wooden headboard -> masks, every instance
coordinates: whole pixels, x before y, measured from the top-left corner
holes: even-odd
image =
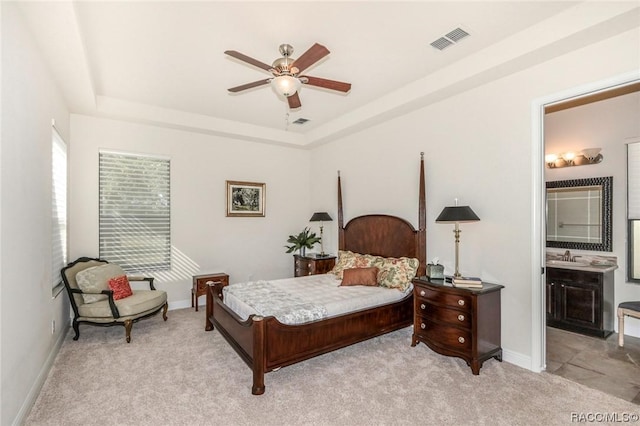
[[[418,276],[425,275],[426,271],[426,205],[424,175],[424,153],[421,153],[418,211],[419,229],[417,230],[407,220],[394,216],[377,214],[365,215],[353,218],[344,226],[341,181],[340,173],[338,176],[338,206],[339,250],[347,250],[359,253],[388,257],[413,257],[418,259],[420,263],[417,273]]]

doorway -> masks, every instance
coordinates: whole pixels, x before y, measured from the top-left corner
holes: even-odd
[[[533,237],[532,266],[532,301],[532,337],[531,370],[540,372],[546,369],[546,347],[547,341],[546,328],[545,271],[544,264],[546,245],[545,182],[544,156],[545,148],[544,133],[545,113],[549,111],[558,111],[640,90],[640,74],[635,72],[613,78],[609,80],[596,82],[588,85],[574,88],[567,91],[534,101],[532,105],[533,132],[532,157],[534,163],[532,168],[533,190],[534,195],[533,204],[533,223],[532,227]],[[617,253],[618,257],[624,256],[624,253]]]

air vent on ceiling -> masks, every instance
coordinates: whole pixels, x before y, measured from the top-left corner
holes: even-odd
[[[458,27],[445,35],[430,43],[430,45],[439,50],[442,50],[458,42],[462,39],[470,35],[468,32]]]
[[[294,121],[293,120],[293,124],[296,124],[301,125],[311,120],[304,118],[299,118]]]

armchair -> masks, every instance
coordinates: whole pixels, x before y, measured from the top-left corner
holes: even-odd
[[[79,324],[82,323],[99,326],[106,326],[121,325],[125,327],[126,341],[130,342],[133,323],[156,314],[162,310],[164,322],[166,321],[168,307],[166,291],[154,289],[154,278],[146,277],[127,276],[129,281],[145,281],[149,283],[150,290],[133,290],[129,296],[118,299],[119,295],[114,296],[114,290],[110,289],[109,281],[125,273],[116,264],[110,264],[105,260],[85,257],[81,257],[61,270],[62,278],[69,297],[74,316],[72,323],[75,333],[74,340],[79,340]]]

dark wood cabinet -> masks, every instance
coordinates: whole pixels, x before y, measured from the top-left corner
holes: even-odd
[[[214,273],[208,274],[196,275],[192,277],[191,304],[193,308],[195,305],[195,310],[198,311],[198,298],[203,295],[207,295],[208,282],[221,282],[228,286],[229,282],[229,276],[224,273]]]
[[[324,256],[322,257],[314,255],[304,256],[294,255],[294,277],[328,273],[334,267],[336,258],[335,256]]]
[[[494,358],[502,362],[501,333],[501,309],[500,290],[504,287],[496,284],[483,283],[482,289],[467,289],[453,287],[442,280],[430,279],[426,277],[413,279],[414,289],[414,329],[412,339],[412,347],[421,341],[434,351],[444,355],[463,358],[471,368],[474,375],[478,375],[484,361]]]
[[[614,305],[614,286],[613,271],[597,272],[573,269],[553,268],[546,268],[546,309],[547,325],[550,326],[597,337],[606,338],[613,332],[615,312]]]

